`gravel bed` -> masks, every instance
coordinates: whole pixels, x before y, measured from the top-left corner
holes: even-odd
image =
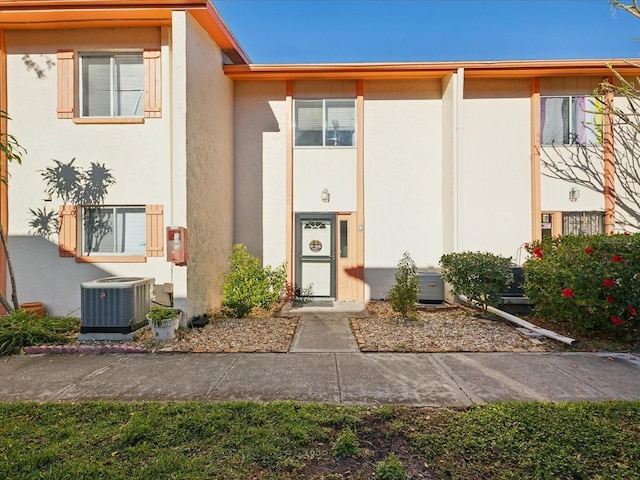
[[[504,323],[500,320],[492,320],[476,317],[477,311],[462,307],[455,307],[420,309],[416,320],[404,319],[390,309],[388,303],[372,302],[367,306],[371,317],[352,319],[351,323],[361,351],[428,352],[449,352],[453,351],[476,352],[497,352],[548,351],[552,349],[543,341],[527,338],[510,325]]]

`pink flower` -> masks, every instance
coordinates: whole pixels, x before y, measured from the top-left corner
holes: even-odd
[[[615,286],[615,281],[611,279],[605,279],[603,282],[603,286],[607,287],[611,287]]]
[[[574,291],[570,288],[566,288],[562,290],[562,296],[565,298],[573,298],[574,296]]]
[[[611,316],[610,319],[611,323],[618,326],[623,324],[624,322],[623,320],[615,316]]]
[[[631,315],[631,316],[635,316],[637,315],[637,311],[636,310],[633,306],[628,306],[627,309]]]
[[[612,304],[614,303],[614,297],[612,295],[608,295],[606,298],[607,301]]]
[[[584,251],[586,252],[584,253],[590,254],[594,251],[593,250],[591,247],[587,246]]]
[[[525,243],[524,246],[525,249],[528,250],[529,250],[530,246],[529,243]]]
[[[618,255],[614,255],[616,256],[613,256],[612,261],[615,263],[620,263],[622,261],[622,257]]]
[[[533,254],[538,258],[542,258],[542,254],[541,249],[540,247],[535,247],[533,250]]]

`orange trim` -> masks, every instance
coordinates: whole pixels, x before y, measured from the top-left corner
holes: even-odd
[[[609,75],[611,71],[608,64],[622,74],[635,74],[638,67],[622,59],[608,60],[526,61],[518,62],[476,62],[456,63],[452,62],[432,63],[311,64],[293,65],[228,65],[224,67],[225,74],[234,80],[253,81],[266,80],[298,80],[319,79],[336,80],[373,79],[377,80],[415,78],[442,78],[463,68],[466,78],[520,78],[566,76]]]
[[[144,124],[146,120],[142,117],[73,117],[73,123],[78,124]]]
[[[541,214],[541,161],[540,154],[541,150],[540,125],[541,120],[540,115],[541,104],[540,103],[540,83],[539,78],[533,78],[531,88],[531,154],[530,165],[531,197],[531,240],[540,240],[542,234],[540,226]]]
[[[10,11],[2,10],[0,14],[0,26],[8,30],[41,30],[87,28],[119,28],[148,27],[171,26],[171,10],[75,10],[21,11]]]
[[[147,261],[146,256],[83,256],[81,257],[76,257],[75,260],[76,263],[146,263]]]
[[[206,1],[206,10],[188,10],[192,15],[209,34],[211,37],[233,63],[240,64],[249,64],[251,61],[226,25],[217,11],[210,1]]]
[[[288,274],[288,280],[293,286],[295,277],[295,271],[293,245],[294,232],[293,211],[293,108],[293,83],[287,80],[286,85],[286,147],[286,194],[285,202],[286,228],[286,259]]]
[[[356,260],[357,270],[356,275],[357,285],[356,296],[355,300],[364,301],[365,294],[364,269],[364,251],[365,247],[364,230],[364,147],[364,81],[358,80],[356,85],[357,149],[357,188],[356,237]]]
[[[4,30],[0,30],[0,110],[7,111],[7,67],[6,44],[6,36]],[[7,238],[9,234],[8,227],[8,189],[5,183],[0,182],[0,221]],[[3,251],[0,248],[0,290],[6,297],[7,291],[7,261]],[[8,172],[7,160],[5,156],[1,154],[0,159],[0,176],[6,177]],[[5,117],[0,120],[0,132],[8,133],[8,123]]]
[[[222,19],[210,0],[83,0],[34,0],[28,1],[0,0],[0,28],[25,30],[32,29],[119,28],[172,26],[172,11],[188,11],[211,37],[233,63],[247,63],[251,61]]]
[[[615,226],[615,167],[614,134],[614,120],[613,113],[614,95],[612,91],[605,94],[604,131],[604,150],[603,154],[604,166],[604,191],[605,223],[605,233],[609,234],[613,233]],[[613,80],[609,78],[610,84]]]

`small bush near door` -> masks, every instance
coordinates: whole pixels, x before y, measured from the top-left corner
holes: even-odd
[[[501,299],[502,294],[507,291],[513,280],[511,265],[511,258],[507,258],[486,252],[462,252],[443,255],[440,260],[443,279],[452,286],[453,294],[465,295],[469,300],[479,303],[485,313],[488,306],[497,306]]]
[[[229,271],[224,274],[223,295],[222,304],[231,309],[237,317],[244,317],[255,307],[268,309],[281,298],[286,279],[286,268],[284,264],[272,269],[270,266],[262,267],[261,261],[249,253],[243,244],[235,245],[229,258]]]
[[[395,283],[389,293],[389,301],[393,310],[399,313],[406,318],[413,318],[416,314],[416,309],[415,305],[419,291],[419,280],[417,274],[417,268],[409,253],[405,252],[398,264],[398,269],[395,275]]]

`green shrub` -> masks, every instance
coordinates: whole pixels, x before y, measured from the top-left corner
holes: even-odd
[[[361,452],[356,434],[351,428],[347,428],[337,436],[331,447],[331,452],[334,457],[344,458],[360,456]]]
[[[67,343],[70,335],[77,332],[79,327],[79,319],[72,317],[40,317],[22,310],[18,310],[0,318],[0,355],[8,355],[17,352],[25,346],[30,346],[57,343]]]
[[[501,297],[508,289],[513,279],[513,275],[511,267],[511,258],[507,258],[486,252],[462,252],[443,255],[440,260],[443,279],[452,286],[453,294],[464,295],[470,300],[479,303],[485,313],[488,306],[497,306],[500,302]]]
[[[286,266],[282,264],[274,269],[269,266],[263,268],[260,260],[249,253],[244,245],[240,244],[234,246],[229,259],[230,266],[229,271],[224,274],[223,295],[222,303],[233,310],[237,317],[243,317],[250,312],[252,308],[259,307],[267,309],[280,299],[286,280]]]
[[[564,322],[581,332],[593,330],[625,332],[640,327],[640,322],[636,310],[640,310],[640,235],[601,235],[589,236],[568,236],[546,239],[529,244],[528,250],[532,255],[525,265],[525,292],[532,302],[534,315]]]
[[[417,274],[417,268],[409,253],[405,252],[398,264],[398,269],[395,275],[395,283],[389,293],[389,299],[392,309],[400,314],[404,317],[414,317],[416,313],[415,305],[419,291],[419,280]]]
[[[385,460],[377,463],[375,477],[376,480],[406,480],[407,476],[403,466],[399,459],[395,454],[391,453]]]

